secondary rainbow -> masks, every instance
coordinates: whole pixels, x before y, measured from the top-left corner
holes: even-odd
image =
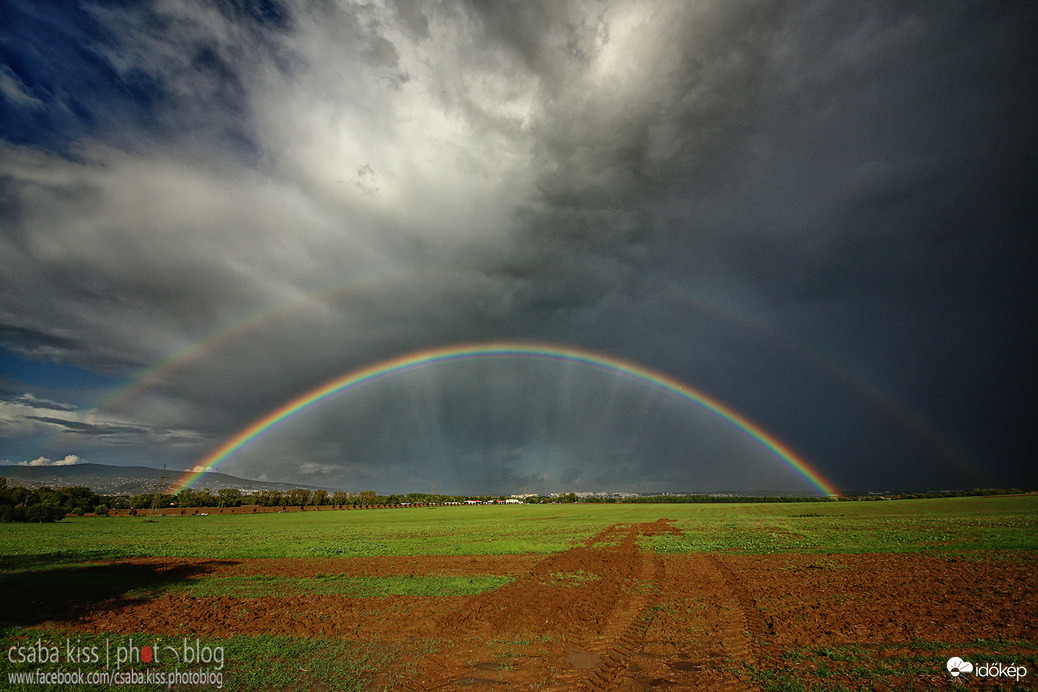
[[[749,419],[721,402],[675,378],[635,363],[584,349],[547,344],[519,342],[491,342],[448,346],[406,354],[351,371],[311,390],[276,408],[241,430],[207,455],[169,487],[171,493],[189,487],[206,473],[213,470],[242,447],[285,420],[340,393],[369,384],[383,378],[444,362],[475,358],[509,357],[520,356],[575,362],[610,371],[668,390],[720,416],[755,439],[794,470],[815,488],[825,495],[838,496],[839,491],[804,459],[788,446]]]

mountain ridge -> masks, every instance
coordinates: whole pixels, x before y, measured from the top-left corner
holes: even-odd
[[[51,465],[45,466],[0,465],[0,476],[5,476],[10,484],[33,488],[44,486],[58,487],[73,486],[85,486],[100,494],[118,495],[156,492],[163,469],[145,466],[120,466],[96,463],[79,463],[60,466]],[[253,480],[210,471],[195,482],[195,486],[216,491],[227,487],[249,492],[264,490],[288,491],[297,488],[313,490],[330,490],[320,486]],[[186,473],[180,470],[166,470],[166,485]]]

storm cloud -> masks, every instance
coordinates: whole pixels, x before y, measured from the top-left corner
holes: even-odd
[[[30,459],[78,454],[94,462],[131,463],[134,444],[147,461],[187,468],[252,420],[335,376],[391,357],[449,344],[520,339],[583,348],[650,367],[720,399],[795,449],[838,487],[846,490],[1033,485],[1035,342],[1027,326],[1034,311],[1035,46],[1027,31],[1037,17],[1031,3],[581,3],[415,3],[91,3],[54,10],[11,2],[0,24],[0,342],[10,386],[5,386],[0,457]],[[228,460],[224,469],[239,475],[381,491],[714,490],[811,490],[760,445],[691,407],[603,372],[573,372],[518,360],[405,375],[311,409]],[[605,391],[618,387],[615,411],[600,407]]]

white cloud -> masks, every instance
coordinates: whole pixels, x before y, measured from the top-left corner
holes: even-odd
[[[11,437],[34,436],[64,443],[89,444],[104,440],[109,444],[126,447],[159,444],[168,446],[179,445],[195,445],[202,439],[199,432],[191,428],[156,425],[154,418],[143,424],[139,415],[108,412],[97,408],[81,409],[71,404],[49,400],[28,394],[9,399],[0,399],[0,434]],[[26,461],[24,465],[45,465],[43,462],[35,464]]]
[[[46,457],[39,457],[31,461],[23,461],[18,463],[19,466],[31,466],[35,467],[50,466],[67,466],[85,463],[78,455],[70,454],[61,459],[52,460]]]

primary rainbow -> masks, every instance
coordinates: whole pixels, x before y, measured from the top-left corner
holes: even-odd
[[[448,346],[404,355],[351,371],[293,399],[253,422],[212,451],[170,486],[169,492],[176,492],[190,486],[252,440],[290,417],[340,393],[400,373],[438,363],[474,358],[524,356],[573,362],[611,371],[663,388],[687,399],[723,418],[755,439],[783,461],[823,494],[838,497],[839,491],[804,459],[789,447],[747,418],[714,398],[668,375],[628,361],[582,349],[545,344],[517,342],[491,342]]]

